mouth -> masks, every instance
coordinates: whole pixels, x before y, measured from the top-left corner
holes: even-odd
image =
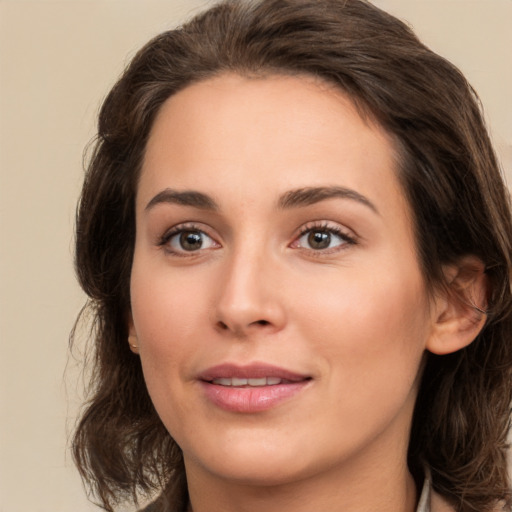
[[[229,377],[227,378],[216,378],[211,381],[212,385],[213,384],[224,386],[243,387],[254,387],[273,386],[281,384],[288,384],[292,383],[292,381],[275,377],[249,378]]]
[[[216,384],[228,386],[255,386],[276,385],[282,383],[293,383],[312,378],[308,375],[265,363],[255,363],[248,365],[238,365],[229,363],[225,363],[207,369],[199,375],[199,379],[203,381],[211,382],[215,381]]]
[[[210,403],[226,411],[242,413],[254,413],[264,411],[273,408],[290,399],[309,387],[308,385],[312,380],[311,376],[297,373],[281,368],[265,364],[254,364],[246,366],[240,366],[229,364],[223,364],[209,369],[202,373],[199,377],[205,396]]]

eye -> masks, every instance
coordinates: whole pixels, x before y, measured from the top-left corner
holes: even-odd
[[[191,227],[178,227],[164,235],[159,245],[165,246],[171,253],[183,255],[186,253],[191,253],[214,248],[219,247],[219,244],[203,231],[199,229]]]
[[[302,248],[314,251],[326,251],[340,247],[349,244],[351,245],[356,243],[354,238],[345,233],[339,228],[332,226],[306,226],[302,231],[300,235],[291,247]]]

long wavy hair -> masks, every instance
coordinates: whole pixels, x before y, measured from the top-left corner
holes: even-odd
[[[179,510],[187,502],[186,481],[181,451],[164,427],[154,409],[145,386],[139,358],[130,352],[127,341],[130,304],[129,285],[135,234],[134,202],[139,172],[150,130],[162,104],[172,95],[191,84],[225,72],[263,76],[273,74],[311,75],[335,84],[350,97],[363,116],[369,116],[392,135],[401,158],[397,173],[413,212],[417,249],[425,280],[432,287],[443,283],[442,267],[472,253],[483,261],[491,288],[487,324],[469,347],[444,357],[428,353],[414,415],[408,457],[410,470],[417,475],[426,468],[431,471],[434,488],[451,502],[459,512],[485,512],[501,501],[509,511],[511,500],[506,459],[506,442],[512,397],[511,218],[508,195],[483,120],[478,98],[459,70],[423,45],[406,24],[363,0],[266,0],[220,2],[178,29],[158,35],[138,52],[104,101],[99,117],[98,134],[86,174],[76,222],[76,269],[81,286],[90,297],[87,308],[93,318],[91,343],[94,347],[88,397],[73,439],[73,456],[85,481],[104,509],[111,511],[121,501],[161,492],[157,510]]]

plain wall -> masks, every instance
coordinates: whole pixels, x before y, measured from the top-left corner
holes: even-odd
[[[195,0],[60,0],[7,0],[0,3],[0,512],[82,512],[99,510],[88,502],[67,450],[67,438],[76,416],[80,385],[78,366],[68,355],[68,334],[85,299],[75,282],[72,263],[72,247],[74,212],[82,178],[82,150],[93,135],[99,104],[134,51],[153,35],[176,24],[210,2]],[[481,96],[492,133],[510,183],[512,179],[512,61],[512,0],[381,0],[376,3],[411,23],[426,43],[460,67]]]

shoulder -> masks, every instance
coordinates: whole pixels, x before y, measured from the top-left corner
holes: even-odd
[[[455,510],[443,497],[432,490],[431,493],[431,503],[430,512],[456,512]]]
[[[183,505],[183,507],[175,508],[177,507],[170,505],[164,497],[164,500],[161,496],[153,502],[143,508],[140,509],[136,512],[186,512],[187,505]]]
[[[138,510],[138,512],[157,512],[157,511],[154,504],[151,504],[146,507],[142,509]]]
[[[440,495],[432,490],[431,493],[430,512],[457,512],[455,508],[451,505]],[[495,512],[504,512],[505,509],[498,505],[492,510]]]
[[[161,504],[159,507],[158,500],[154,502],[153,502],[142,509],[141,509],[136,512],[161,512],[162,510]]]

